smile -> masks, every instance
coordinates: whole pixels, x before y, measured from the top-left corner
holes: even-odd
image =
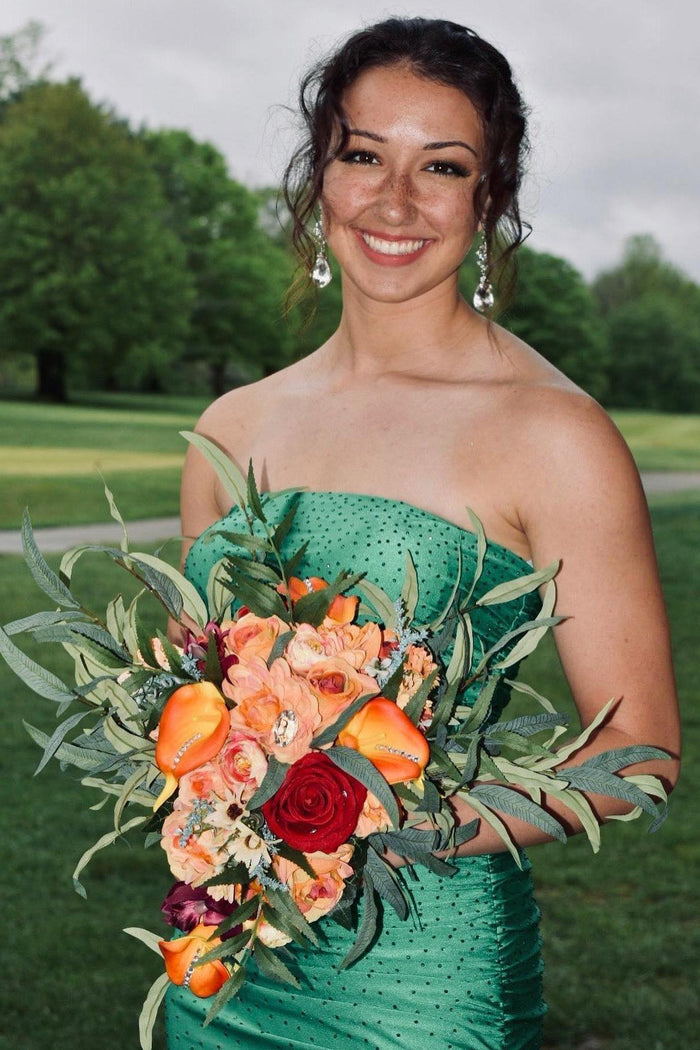
[[[424,239],[416,240],[388,240],[382,239],[364,232],[361,235],[365,243],[374,251],[387,255],[406,255],[413,254],[421,249],[426,243]]]

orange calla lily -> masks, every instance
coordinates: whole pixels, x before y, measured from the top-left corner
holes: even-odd
[[[340,732],[337,739],[340,745],[357,750],[371,761],[391,785],[417,778],[428,763],[430,755],[428,742],[394,701],[382,697],[376,697],[365,704]]]
[[[229,729],[229,711],[219,690],[210,682],[199,682],[179,687],[167,700],[160,718],[155,755],[156,766],[166,775],[166,783],[153,808],[157,809],[175,791],[179,777],[208,761],[217,754],[225,742]]]
[[[348,597],[341,595],[336,595],[331,602],[327,615],[328,618],[339,624],[351,623],[356,614],[360,598],[353,596]],[[317,591],[329,586],[328,582],[323,578],[313,576],[302,579],[295,577],[289,577],[289,596],[294,603],[311,591]],[[283,584],[278,589],[283,590]]]
[[[203,998],[216,994],[230,975],[228,969],[219,959],[197,966],[196,959],[221,944],[221,939],[212,936],[217,927],[198,924],[189,935],[170,941],[159,941],[158,945],[164,957],[167,975],[174,984],[187,986],[197,996]]]

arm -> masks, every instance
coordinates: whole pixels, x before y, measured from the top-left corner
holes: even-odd
[[[610,697],[622,698],[609,719],[565,765],[577,765],[596,753],[636,743],[651,744],[670,752],[675,761],[642,763],[624,771],[656,773],[670,790],[678,777],[680,743],[678,714],[667,621],[659,581],[646,502],[632,457],[614,426],[598,406],[577,394],[558,395],[537,408],[537,418],[523,427],[528,465],[525,484],[518,492],[518,511],[537,567],[560,558],[562,565],[557,580],[557,611],[569,618],[553,630],[557,648],[583,727],[587,726]],[[458,850],[459,856],[504,850],[503,841],[482,819],[477,836]],[[517,844],[525,848],[550,837],[527,823],[499,814]],[[624,802],[595,795],[587,795],[600,821],[631,809]],[[582,830],[580,823],[551,796],[544,803],[571,835]],[[477,815],[464,801],[454,806],[461,824]]]

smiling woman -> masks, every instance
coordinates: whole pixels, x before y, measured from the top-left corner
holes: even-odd
[[[573,764],[559,754],[550,767],[559,773],[622,745],[627,773],[661,776],[670,791],[678,774],[679,729],[667,626],[643,493],[629,452],[605,412],[538,353],[486,317],[498,274],[524,237],[517,199],[527,147],[524,106],[506,59],[473,31],[446,21],[418,19],[389,19],[355,34],[302,81],[301,109],[308,135],[288,167],[285,190],[301,264],[300,284],[324,283],[326,242],[342,271],[343,314],[337,331],[307,359],[210,405],[196,428],[237,461],[252,464],[265,489],[283,490],[265,499],[266,513],[290,552],[302,548],[296,570],[311,595],[316,579],[331,579],[350,566],[399,601],[401,567],[410,553],[420,600],[434,616],[451,586],[469,605],[471,575],[485,567],[498,594],[513,574],[560,564],[556,587],[563,620],[554,628],[559,656],[587,737]],[[412,885],[419,932],[386,909],[376,944],[346,972],[335,969],[354,935],[323,920],[324,944],[313,952],[291,945],[288,966],[312,980],[291,990],[270,980],[263,950],[245,987],[202,1029],[209,1006],[181,986],[166,995],[168,1048],[422,1048],[426,1043],[447,1050],[539,1050],[543,1012],[538,917],[524,849],[552,839],[548,832],[521,819],[525,791],[495,822],[454,793],[446,805],[463,830],[451,879],[441,879],[437,857]],[[185,463],[181,501],[186,575],[203,596],[217,559],[239,550],[241,518],[209,463],[193,444]],[[566,837],[580,832],[594,813],[600,822],[629,815],[627,803],[587,790],[575,816],[565,812],[554,791],[537,794]],[[466,648],[476,663],[504,631],[519,633],[542,613],[536,591],[499,625],[497,606],[486,607]],[[374,740],[391,696],[368,702],[340,733],[346,743]],[[458,293],[458,268],[478,236],[482,271],[473,309]],[[314,873],[273,861],[272,890],[294,891],[293,867],[306,884]],[[327,855],[308,893],[335,905]],[[363,869],[363,847],[356,834],[331,863]],[[423,782],[418,753],[409,738],[391,754],[408,761],[414,785]],[[406,858],[387,852],[376,863],[391,889]],[[506,705],[510,684],[494,669],[491,715]],[[423,793],[420,810],[437,825],[449,817]],[[638,762],[640,744],[656,745],[672,759]],[[325,679],[332,654],[318,651],[316,671]],[[473,702],[466,677],[457,690],[465,711]],[[287,489],[305,487],[292,518]],[[445,763],[422,771],[444,779]],[[514,853],[506,851],[498,826],[509,834]],[[315,806],[304,788],[300,796],[306,812]],[[489,542],[473,533],[479,518]],[[396,794],[410,809],[411,791]],[[274,817],[265,825],[274,846]],[[218,895],[237,888],[215,885]]]

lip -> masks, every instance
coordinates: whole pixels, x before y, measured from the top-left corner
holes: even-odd
[[[393,267],[409,265],[425,253],[432,243],[432,239],[388,234],[383,232],[366,229],[357,229],[353,230],[362,249],[367,258],[379,265]],[[388,255],[372,249],[365,241],[364,235],[387,241],[396,242],[416,240],[424,240],[425,242],[420,248],[407,254],[395,255]]]

